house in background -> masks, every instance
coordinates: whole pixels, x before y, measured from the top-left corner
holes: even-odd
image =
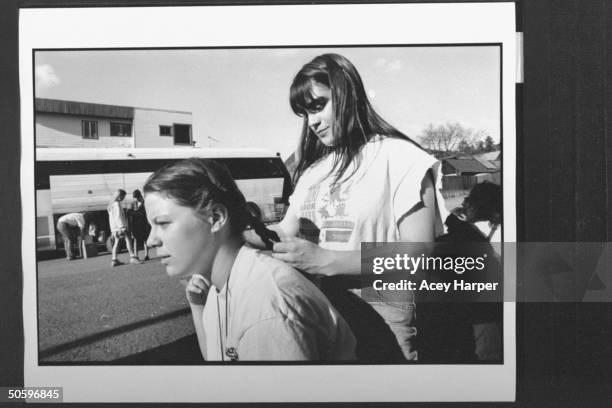
[[[501,170],[499,158],[501,152],[497,151],[478,155],[483,157],[470,156],[453,156],[442,159],[443,189],[447,194],[452,195],[456,192],[464,192],[469,190],[476,184],[485,181],[489,181],[497,184],[501,184]]]
[[[501,167],[501,151],[494,151],[478,154],[473,155],[473,157],[484,165],[489,169],[494,169],[499,170]]]
[[[193,146],[192,125],[193,121],[191,112],[121,106],[50,99],[35,98],[35,131],[36,147],[160,147]]]

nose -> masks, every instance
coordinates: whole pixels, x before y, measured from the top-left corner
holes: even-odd
[[[309,113],[308,116],[308,124],[310,128],[315,132],[318,128],[321,122],[318,114],[316,113]]]
[[[161,243],[156,233],[156,228],[153,226],[147,239],[146,244],[148,247],[153,248],[160,247]]]

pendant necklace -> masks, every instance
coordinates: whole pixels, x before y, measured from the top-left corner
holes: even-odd
[[[222,333],[221,316],[218,297],[216,297],[217,307],[218,322],[219,336],[219,342],[221,354],[222,361],[226,361],[225,360],[226,355],[229,359],[229,361],[238,361],[238,353],[234,347],[230,347],[223,349],[227,342],[228,337],[229,315],[229,306],[228,299],[230,295],[230,287],[231,269],[226,283],[225,306],[225,323],[223,328],[225,332],[223,337]]]

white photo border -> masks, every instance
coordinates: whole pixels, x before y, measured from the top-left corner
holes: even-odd
[[[32,61],[34,49],[65,49],[132,48],[309,46],[330,47],[346,45],[447,44],[498,43],[502,45],[502,116],[504,215],[504,242],[516,242],[516,132],[515,93],[517,49],[515,30],[515,6],[513,2],[493,3],[301,5],[84,8],[21,9],[19,21],[21,108],[21,185],[23,224],[22,244],[23,260],[23,302],[25,343],[24,372],[25,386],[61,386],[64,390],[64,402],[282,402],[423,401],[513,401],[515,397],[516,373],[515,303],[506,302],[504,306],[504,363],[497,365],[334,365],[174,366],[38,366],[35,234],[34,150]],[[515,264],[506,253],[504,273],[514,277]]]

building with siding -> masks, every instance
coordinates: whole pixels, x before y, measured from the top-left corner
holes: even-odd
[[[488,156],[483,156],[479,158],[475,156],[453,156],[442,159],[442,170],[443,176],[442,181],[443,189],[452,195],[452,192],[461,191],[467,192],[475,185],[484,181],[489,181],[497,184],[501,184],[501,170],[499,165],[495,165],[496,160],[484,160],[490,156],[494,159],[499,158],[500,152],[493,152]]]
[[[36,147],[166,147],[193,146],[192,116],[191,112],[155,109],[99,104],[51,99],[35,98],[35,131]]]

